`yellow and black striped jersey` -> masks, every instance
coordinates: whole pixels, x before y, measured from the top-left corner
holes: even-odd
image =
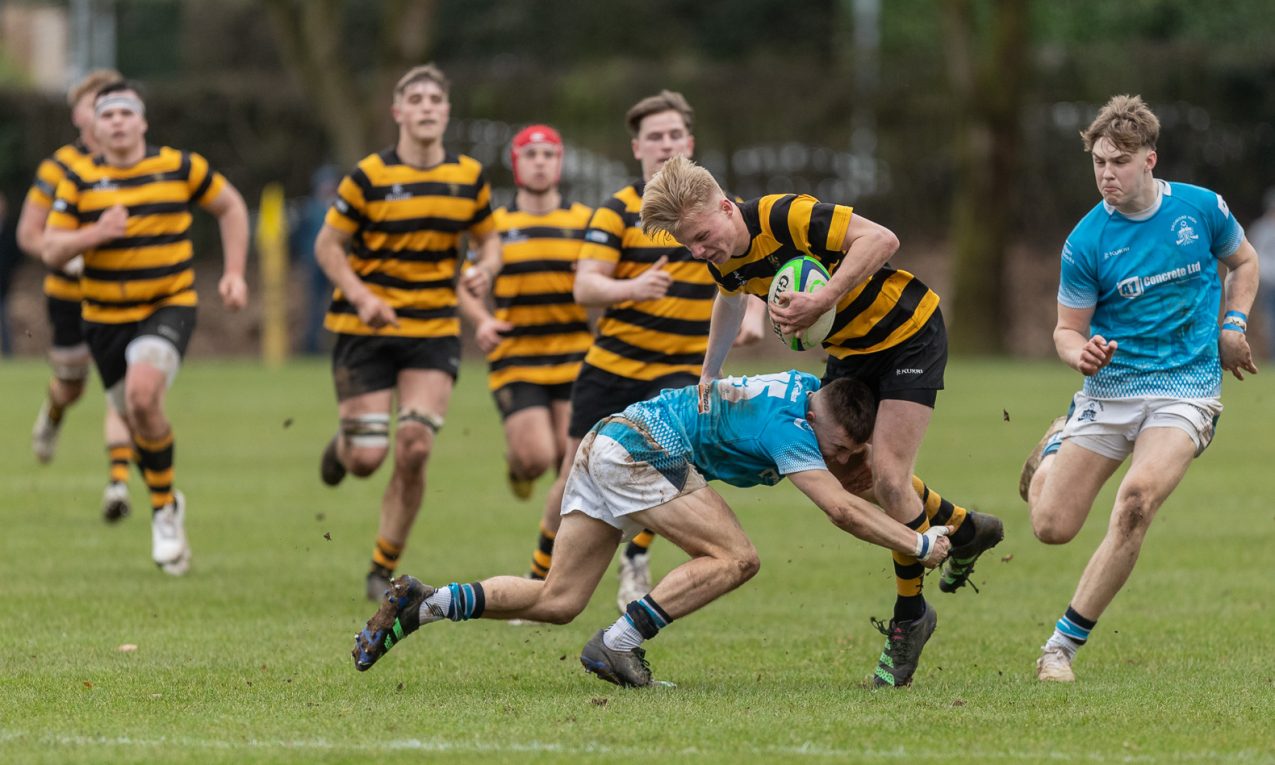
[[[326,216],[325,224],[352,236],[347,262],[372,293],[394,308],[400,325],[373,329],[358,319],[357,310],[337,288],[324,324],[330,331],[343,334],[418,337],[459,336],[456,289],[462,233],[481,238],[493,230],[489,187],[479,162],[467,156],[447,153],[441,163],[429,168],[417,168],[402,161],[394,147],[364,158],[339,184],[336,201]]]
[[[851,207],[821,202],[808,195],[784,194],[766,196],[738,205],[752,240],[746,253],[718,266],[709,263],[709,270],[722,291],[729,294],[743,292],[767,298],[771,282],[781,265],[792,258],[807,254],[816,258],[832,273],[836,272],[845,254],[841,249],[853,213]],[[915,334],[929,319],[939,304],[939,297],[911,273],[884,266],[840,299],[833,327],[822,346],[836,358],[881,351],[894,346]]]
[[[492,391],[513,382],[552,385],[573,382],[592,339],[585,309],[573,300],[575,266],[593,210],[582,204],[565,204],[546,214],[530,214],[514,207],[497,209],[493,217],[502,242],[502,268],[493,286],[495,317],[515,325],[502,342],[487,355],[489,366],[489,385]]]
[[[47,211],[52,207],[58,186],[71,168],[82,162],[91,161],[92,156],[86,146],[78,139],[73,143],[62,146],[38,165],[35,179],[26,196],[27,201]],[[43,285],[44,294],[52,298],[78,303],[83,298],[79,278],[57,269],[48,269]]]
[[[66,178],[58,186],[48,225],[72,230],[97,221],[104,211],[118,204],[129,210],[125,236],[84,252],[85,265],[80,284],[83,290],[83,320],[111,324],[141,321],[163,305],[194,306],[197,301],[194,289],[193,248],[189,235],[192,202],[206,206],[219,196],[227,182],[201,155],[166,147],[148,147],[142,159],[128,167],[112,167],[101,156],[71,168]]]
[[[648,270],[662,255],[669,258],[665,269],[674,279],[665,297],[649,301],[626,301],[607,308],[599,321],[596,337],[585,358],[585,363],[618,376],[647,382],[675,373],[700,374],[716,290],[713,279],[703,262],[694,259],[687,248],[653,240],[642,232],[639,214],[644,182],[622,188],[594,212],[579,257],[615,264],[614,279],[633,279]]]

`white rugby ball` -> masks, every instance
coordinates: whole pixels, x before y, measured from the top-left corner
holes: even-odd
[[[770,286],[768,297],[768,306],[775,305],[778,294],[795,291],[811,293],[826,286],[830,278],[828,272],[817,259],[807,256],[801,256],[785,262],[778,270]],[[794,334],[784,334],[772,319],[772,328],[776,336],[793,351],[800,351],[818,346],[828,335],[832,328],[836,314],[835,306],[824,313],[809,328]]]

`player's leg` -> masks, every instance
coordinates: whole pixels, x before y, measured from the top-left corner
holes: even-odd
[[[443,426],[455,380],[454,372],[438,369],[406,368],[398,374],[398,394],[399,404],[393,456],[393,469],[382,499],[378,534],[367,579],[366,593],[369,599],[377,600],[393,574],[420,509],[426,484],[426,467],[438,433]]]
[[[397,339],[340,334],[333,345],[332,370],[338,406],[339,429],[326,445],[320,460],[320,478],[326,485],[337,486],[349,472],[358,477],[368,477],[377,470],[388,454],[391,404],[398,375],[390,345]]]
[[[48,297],[46,303],[53,337],[48,356],[52,372],[46,396],[32,430],[32,449],[39,462],[46,463],[52,460],[65,410],[81,397],[89,371],[91,356],[83,335],[79,302]]]
[[[131,501],[127,483],[130,463],[134,460],[135,454],[131,435],[126,422],[109,397],[107,397],[103,423],[103,432],[108,458],[108,482],[104,491],[101,511],[104,521],[113,524],[131,513]]]
[[[1079,647],[1085,644],[1097,621],[1127,580],[1136,562],[1147,531],[1159,508],[1179,483],[1193,459],[1207,446],[1212,437],[1214,419],[1222,407],[1213,400],[1200,406],[1187,403],[1176,403],[1159,408],[1149,416],[1134,442],[1130,467],[1120,485],[1106,535],[1086,566],[1072,600],[1043,649],[1036,669],[1039,679],[1069,681],[1074,679],[1071,664]],[[1056,479],[1051,478],[1046,487],[1047,492]],[[1055,470],[1062,467],[1063,453]]]
[[[548,470],[560,464],[550,407],[551,399],[547,387],[523,383],[510,383],[496,392],[496,397],[501,410],[507,448],[508,478],[511,490],[519,499],[529,499],[534,488],[534,482]]]

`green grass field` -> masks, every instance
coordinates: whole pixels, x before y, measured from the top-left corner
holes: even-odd
[[[373,610],[362,593],[385,473],[330,490],[317,480],[317,458],[336,421],[326,363],[313,361],[270,372],[250,363],[194,359],[182,373],[169,401],[177,442],[177,483],[188,496],[194,568],[187,578],[167,578],[150,563],[147,512],[108,528],[97,516],[106,463],[100,439],[101,395],[95,392],[69,413],[58,458],[50,466],[35,465],[27,440],[48,370],[35,360],[0,365],[0,636],[0,762],[403,762],[434,758],[478,762],[694,761],[751,762],[1275,762],[1275,614],[1271,568],[1275,515],[1260,477],[1274,458],[1275,382],[1269,372],[1243,384],[1228,383],[1219,437],[1161,512],[1132,579],[1079,656],[1075,686],[1042,685],[1032,678],[1033,663],[1104,529],[1112,491],[1104,492],[1083,535],[1068,546],[1049,548],[1034,540],[1015,486],[1021,460],[1078,381],[1056,362],[954,362],[918,470],[938,491],[1004,518],[1008,536],[974,575],[982,593],[927,590],[941,617],[911,690],[873,693],[862,687],[882,644],[868,616],[888,616],[894,590],[888,554],[837,531],[790,486],[724,492],[760,549],[763,569],[744,589],[673,625],[647,646],[656,675],[677,681],[679,688],[624,692],[583,673],[576,656],[587,637],[616,618],[611,577],[574,625],[514,628],[498,621],[435,625],[412,637],[364,675],[351,666],[352,637]],[[526,570],[545,484],[531,503],[513,501],[505,486],[499,423],[478,367],[467,367],[430,468],[426,504],[400,568],[434,584]],[[682,560],[671,544],[656,543],[656,575]],[[134,505],[145,507],[145,489],[133,478]]]

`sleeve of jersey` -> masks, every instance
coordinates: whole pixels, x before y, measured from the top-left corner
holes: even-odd
[[[50,159],[45,159],[40,164],[32,184],[26,196],[26,200],[43,208],[48,208],[52,205],[58,185],[64,176],[61,167],[55,162]]]
[[[773,460],[780,475],[784,475],[811,470],[826,470],[827,466],[823,458],[813,431],[807,420],[794,418],[785,422],[774,422],[763,431],[761,439],[762,445]]]
[[[491,199],[491,188],[481,172],[478,178],[479,190],[475,202],[475,209],[468,229],[471,235],[481,238],[486,236],[495,230],[495,224],[490,203]]]
[[[353,234],[367,222],[363,212],[366,203],[362,188],[355,178],[362,173],[356,170],[356,175],[345,176],[339,184],[335,201],[325,216],[325,224],[347,234]]]
[[[1062,305],[1069,308],[1082,309],[1096,307],[1098,295],[1098,287],[1091,263],[1084,250],[1073,247],[1071,238],[1065,242],[1061,255],[1060,281],[1057,300]]]
[[[591,259],[616,264],[620,259],[622,239],[625,226],[623,218],[617,208],[619,200],[612,198],[594,212],[584,237],[584,242],[579,253],[579,260]]]
[[[187,181],[191,201],[197,203],[206,208],[213,200],[217,199],[226,184],[224,177],[211,169],[206,159],[197,153],[189,153],[190,170]]]
[[[46,225],[57,229],[72,230],[79,228],[78,198],[78,190],[73,182],[68,179],[63,179],[57,186],[47,220]]]
[[[802,197],[802,214],[808,218],[805,226],[808,243],[807,251],[826,262],[840,260],[843,255],[842,246],[853,214],[852,207],[834,204],[818,202],[807,197]],[[804,201],[808,199],[812,204],[807,205]]]
[[[1244,230],[1235,218],[1221,195],[1214,194],[1216,204],[1209,209],[1210,232],[1212,236],[1211,251],[1215,258],[1222,259],[1228,258],[1236,252],[1244,239]]]

